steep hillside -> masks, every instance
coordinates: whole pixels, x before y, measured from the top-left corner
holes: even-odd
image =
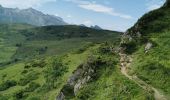
[[[70,100],[101,100],[105,99],[108,100],[112,100],[113,98],[118,99],[125,99],[123,100],[136,99],[141,100],[148,99],[152,99],[152,94],[145,91],[140,87],[130,80],[122,75],[119,70],[119,58],[115,51],[119,43],[119,41],[115,42],[109,42],[95,45],[90,47],[83,52],[66,53],[61,56],[56,56],[38,59],[33,59],[29,61],[24,62],[20,62],[5,66],[7,67],[0,70],[0,99],[5,100],[18,100],[22,99],[27,100],[54,100],[62,91],[67,99]],[[70,82],[75,82],[75,87],[76,91],[75,93],[73,87],[66,84]],[[74,81],[69,79],[75,79]],[[79,74],[74,74],[78,72]]]
[[[133,60],[132,60],[131,64],[127,69],[130,75],[132,76],[136,76],[150,86],[154,92],[159,92],[159,94],[163,95],[164,99],[162,97],[162,100],[166,99],[170,98],[170,77],[169,79],[170,73],[170,50],[169,52],[170,44],[170,0],[167,0],[163,7],[159,9],[150,12],[146,14],[140,19],[139,18],[138,22],[123,35],[122,40],[121,46],[125,49],[124,50],[122,49],[127,55],[132,57]],[[126,67],[127,67],[127,66],[123,66]]]
[[[13,9],[14,8],[5,8],[0,5],[0,23],[25,23],[38,26],[54,25],[66,25],[67,23],[63,21],[63,19],[59,17],[56,16],[43,14],[43,13],[32,8],[25,9],[21,10],[17,8]]]

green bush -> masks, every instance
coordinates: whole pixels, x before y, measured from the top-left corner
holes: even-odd
[[[74,87],[69,85],[64,85],[63,89],[62,90],[63,94],[67,95],[66,96],[66,99],[70,99],[74,97]]]
[[[131,42],[121,44],[121,47],[125,48],[125,52],[128,54],[132,54],[133,53],[137,50],[137,46],[138,44],[134,41],[129,41]]]
[[[77,96],[76,94],[76,99],[79,100],[88,100],[88,99],[93,97],[95,93],[93,93],[95,92],[91,90],[94,88],[90,87],[87,87],[87,86],[83,88],[78,92]]]
[[[55,80],[59,77],[61,77],[66,71],[67,73],[68,68],[63,64],[61,59],[55,59],[51,66],[47,69],[45,77],[49,78],[47,79]]]
[[[63,64],[61,59],[57,58],[58,59],[53,59],[55,60],[51,63],[52,64],[48,66],[48,68],[43,72],[45,73],[44,76],[46,80],[46,82],[41,88],[41,90],[46,91],[48,91],[57,87],[61,82],[61,80],[59,80],[64,74],[65,73],[68,71],[68,67]]]
[[[22,90],[20,90],[16,92],[13,96],[16,100],[23,100],[24,96],[25,98],[24,91]]]
[[[24,70],[23,69],[22,74],[24,74],[28,73],[28,70]]]
[[[13,80],[8,80],[4,82],[5,83],[0,84],[0,91],[2,91],[6,90],[11,87],[16,86],[17,82]]]
[[[9,100],[7,96],[1,95],[0,96],[0,100]]]
[[[26,87],[24,92],[32,92],[36,90],[36,89],[40,87],[41,86],[37,83],[33,82],[31,82],[28,87]]]
[[[31,72],[25,75],[19,80],[18,84],[22,86],[24,86],[28,84],[30,82],[38,78],[38,73],[37,73],[33,71],[34,72]]]
[[[106,54],[111,53],[111,47],[106,43],[104,44],[102,44],[99,48],[99,53]]]
[[[34,60],[31,64],[32,67],[37,67],[44,68],[42,67],[46,66],[46,62],[43,60]]]

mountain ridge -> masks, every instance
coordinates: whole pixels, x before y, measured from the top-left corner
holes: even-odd
[[[32,8],[25,9],[11,8],[7,8],[0,6],[0,23],[25,23],[37,26],[41,26],[54,25],[67,25],[67,23],[63,21],[63,19],[59,17],[53,15],[45,14],[39,11]]]

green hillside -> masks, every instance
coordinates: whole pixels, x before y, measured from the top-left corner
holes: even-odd
[[[0,65],[3,65],[28,58],[28,59],[43,56],[58,55],[66,53],[72,51],[79,48],[80,49],[85,46],[89,47],[87,46],[93,45],[93,43],[100,43],[107,40],[111,40],[120,36],[121,33],[117,32],[107,31],[100,31],[89,28],[77,26],[54,26],[36,27],[24,24],[1,24],[1,29],[0,33],[1,37],[1,46],[0,59]]]
[[[170,98],[170,77],[169,79],[170,73],[170,49],[169,51],[170,45],[170,0],[167,0],[164,6],[159,9],[150,12],[146,14],[140,19],[138,21],[133,27],[129,29],[123,37],[122,42],[122,47],[126,47],[125,52],[131,56],[133,60],[131,66],[127,69],[129,69],[129,74],[134,75],[136,75],[141,79],[158,90],[161,94],[163,94],[166,99]]]
[[[63,89],[65,89],[66,84],[72,75],[79,69],[82,64],[95,68],[95,73],[92,74],[90,81],[88,81],[86,85],[82,84],[82,88],[80,88],[75,96],[73,92],[71,92],[66,96],[70,95],[69,99],[73,99],[84,100],[88,99],[92,100],[94,99],[98,100],[106,98],[110,100],[114,97],[116,99],[120,99],[125,98],[125,100],[139,98],[137,99],[142,100],[145,98],[152,98],[152,93],[148,93],[138,86],[133,82],[129,80],[120,73],[119,68],[119,58],[116,52],[118,48],[120,40],[121,32],[116,32],[101,30],[97,30],[89,28],[77,26],[57,26],[35,27],[27,25],[22,25],[18,27],[19,23],[15,25],[6,25],[7,29],[2,30],[2,37],[6,41],[2,43],[3,49],[7,49],[7,45],[11,51],[3,54],[7,55],[6,59],[3,59],[1,64],[0,77],[0,99],[5,100],[47,100],[45,99],[52,100],[58,96]],[[14,47],[15,48],[13,51],[10,49]],[[86,75],[79,79],[80,81]],[[88,67],[83,67],[88,70]],[[86,70],[82,71],[86,73]],[[95,84],[98,84],[95,88]],[[6,44],[10,43],[10,45]]]
[[[11,57],[14,55],[17,50],[18,46],[17,48],[17,44],[23,42],[25,39],[23,35],[18,32],[19,31],[26,29],[34,28],[33,27],[33,26],[26,24],[0,24],[0,66],[3,65],[4,62],[6,62],[6,63],[10,61],[11,61]]]
[[[134,26],[126,31],[123,36],[121,32],[102,30],[98,30],[82,26],[71,25],[59,26],[49,26],[37,27],[25,24],[0,24],[0,100],[79,100],[169,100],[170,96],[170,65],[170,21],[170,0],[167,0],[163,7],[150,12],[141,17]]]
[[[117,44],[119,43],[121,32],[116,32],[101,30],[97,30],[89,28],[77,26],[54,26],[36,27],[24,24],[0,24],[1,29],[0,33],[1,37],[1,42],[0,55],[1,59],[0,66],[1,66],[0,73],[0,100],[17,100],[21,99],[34,100],[34,99],[39,100],[39,99],[44,100],[48,99],[53,100],[57,95],[60,91],[63,86],[72,74],[73,71],[76,70],[79,65],[87,61],[88,56],[93,54],[93,51],[99,47],[101,43],[106,42]]]

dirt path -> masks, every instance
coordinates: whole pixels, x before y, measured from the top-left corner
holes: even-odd
[[[127,70],[130,65],[132,61],[132,57],[128,56],[125,54],[123,54],[119,53],[121,60],[120,58],[121,68],[121,73],[128,78],[133,81],[146,91],[149,92],[155,91],[154,92],[154,94],[155,100],[167,100],[164,95],[163,95],[155,88],[145,82],[137,77],[138,76],[133,75],[135,76],[132,76],[128,74],[128,70]]]

